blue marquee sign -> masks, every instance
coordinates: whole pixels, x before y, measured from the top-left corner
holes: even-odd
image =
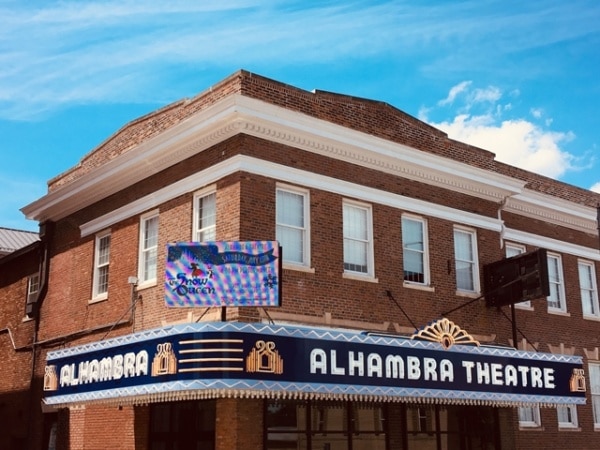
[[[240,396],[270,397],[292,395],[307,397],[343,398],[350,395],[361,398],[377,398],[387,401],[420,401],[427,399],[441,403],[475,403],[500,405],[547,404],[585,404],[585,382],[581,357],[518,351],[508,348],[456,345],[447,349],[439,343],[384,336],[371,336],[355,332],[285,326],[220,322],[171,326],[77,347],[49,352],[44,380],[45,403],[55,405],[90,401],[147,402],[167,398],[200,398],[205,395],[220,396],[227,392]]]

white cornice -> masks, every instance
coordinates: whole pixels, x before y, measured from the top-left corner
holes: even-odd
[[[198,172],[164,188],[84,224],[80,227],[82,236],[90,235],[122,221],[156,207],[169,200],[211,184],[224,177],[241,171],[261,176],[273,178],[282,182],[299,185],[309,189],[317,189],[375,204],[387,205],[391,207],[470,226],[500,232],[502,224],[499,220],[428,202],[363,186],[359,184],[344,181],[242,155],[236,155],[205,170]]]
[[[591,234],[597,234],[596,210],[592,208],[572,202],[565,201],[552,196],[529,190],[525,190],[521,193],[513,196],[508,199],[504,208],[504,211],[516,213],[516,214],[540,220]]]
[[[530,245],[535,247],[542,248],[560,253],[572,255],[589,260],[600,261],[600,252],[598,249],[590,248],[570,243],[570,242],[558,240],[522,231],[511,229],[506,229],[503,233],[503,237],[505,241],[511,241],[518,243]]]
[[[254,99],[238,95],[231,95],[164,132],[117,157],[73,182],[46,195],[21,209],[28,218],[40,221],[61,219],[127,187],[207,149],[239,133],[243,133],[292,146],[314,153],[413,180],[507,205],[507,210],[572,227],[589,231],[595,222],[595,210],[551,197],[524,190],[525,182],[382,139]],[[369,191],[358,184],[361,192]],[[437,204],[434,209],[441,209]]]

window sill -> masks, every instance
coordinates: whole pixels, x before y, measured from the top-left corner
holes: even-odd
[[[472,291],[467,291],[457,290],[455,294],[456,294],[456,296],[472,298],[477,298],[481,296],[481,293]]]
[[[403,283],[403,287],[407,288],[412,289],[430,292],[435,292],[435,287],[430,285],[421,284],[412,282],[404,281]]]
[[[315,273],[315,269],[311,267],[297,264],[287,263],[284,262],[282,266],[283,270],[291,270],[308,273]]]
[[[571,315],[569,312],[558,310],[552,309],[548,309],[548,314],[556,315],[561,316],[567,317],[571,317]]]
[[[22,323],[24,323],[28,322],[33,321],[33,317],[26,315],[22,318]]]
[[[157,280],[155,279],[151,280],[145,281],[137,285],[136,290],[138,291],[146,289],[157,286]]]
[[[362,275],[363,274],[343,272],[343,278],[348,279],[360,281],[363,281],[375,283],[379,283],[378,279],[370,275],[366,274]]]
[[[588,320],[600,322],[600,316],[585,315],[584,313],[583,318],[583,319]]]
[[[544,429],[541,425],[535,424],[519,424],[519,430],[522,431],[544,431]]]
[[[527,311],[534,311],[534,307],[532,306],[527,306],[525,305],[521,306],[520,307],[518,303],[513,305],[515,306],[515,308],[520,310]]]
[[[87,303],[89,304],[94,304],[103,302],[108,300],[108,296],[107,295],[103,295],[103,296],[96,297],[92,299]]]
[[[562,425],[564,426],[559,425],[559,428],[558,426],[559,431],[574,432],[580,432],[581,430],[581,428],[577,426]]]

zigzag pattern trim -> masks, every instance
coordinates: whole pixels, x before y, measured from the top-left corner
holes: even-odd
[[[51,397],[44,400],[47,405],[61,407],[90,402],[123,405],[128,404],[135,405],[159,402],[214,398],[249,398],[294,399],[343,400],[376,402],[399,402],[427,404],[485,405],[499,407],[512,407],[531,406],[554,407],[561,405],[585,404],[585,398],[572,398],[545,396],[443,390],[412,388],[343,385],[333,384],[293,383],[285,382],[211,379],[207,380],[179,381],[61,396]]]
[[[384,345],[392,347],[404,347],[420,349],[443,350],[441,343],[413,340],[408,337],[371,335],[356,331],[342,331],[338,330],[251,323],[231,322],[206,322],[204,323],[187,323],[148,330],[79,346],[56,350],[48,352],[47,361],[70,356],[81,355],[89,352],[108,349],[158,338],[174,336],[186,333],[217,332],[243,332],[266,335],[275,335],[299,338],[350,342],[355,343]],[[505,347],[455,345],[443,351],[470,354],[513,357],[533,360],[575,363],[582,363],[582,356],[523,351]]]

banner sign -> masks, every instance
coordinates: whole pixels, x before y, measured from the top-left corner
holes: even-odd
[[[165,303],[169,307],[253,306],[266,307],[281,306],[280,274],[280,248],[277,241],[217,241],[200,243],[196,242],[167,244],[167,254],[165,288]]]
[[[214,396],[234,393],[238,396],[280,397],[292,392],[296,396],[328,398],[371,398],[375,396],[382,400],[430,401],[440,403],[468,403],[504,406],[575,404],[585,404],[585,380],[581,357],[519,351],[508,348],[456,345],[446,350],[441,344],[401,338],[377,337],[356,333],[285,326],[220,322],[177,325],[77,347],[49,352],[44,380],[45,403],[55,405],[98,400],[151,402],[168,395],[172,398],[200,398],[203,390]]]

